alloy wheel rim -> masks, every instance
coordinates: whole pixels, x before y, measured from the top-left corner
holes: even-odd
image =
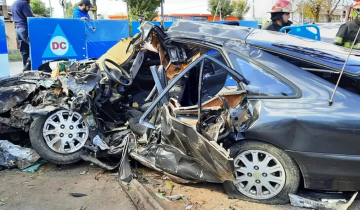
[[[262,200],[267,199],[274,197],[280,193],[284,186],[286,181],[286,176],[284,168],[282,165],[274,156],[267,152],[259,150],[248,150],[238,155],[234,160],[235,172],[234,171],[236,180],[235,179],[234,183],[237,189],[243,194],[251,198],[256,199]]]
[[[87,140],[89,135],[89,131],[88,127],[86,123],[83,119],[82,115],[75,111],[71,112],[66,110],[60,110],[53,114],[48,117],[44,124],[43,129],[43,136],[47,145],[48,145],[50,149],[58,153],[63,154],[67,154],[76,152],[80,150],[85,144]]]

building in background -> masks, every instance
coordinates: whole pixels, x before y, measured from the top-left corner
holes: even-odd
[[[210,14],[164,14],[164,21],[168,22],[172,22],[176,19],[182,19],[198,21],[213,21],[215,17]],[[109,19],[126,19],[128,18],[127,15],[108,15]],[[226,20],[231,21],[237,20],[239,19],[235,16],[228,16],[227,15]],[[159,14],[152,20],[156,21],[160,21],[161,19],[161,15]],[[220,19],[218,15],[215,19],[215,21],[219,21]]]

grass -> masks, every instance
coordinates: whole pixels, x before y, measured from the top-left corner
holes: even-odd
[[[12,54],[10,55],[9,56],[9,61],[11,62],[22,61],[22,57],[21,54]]]

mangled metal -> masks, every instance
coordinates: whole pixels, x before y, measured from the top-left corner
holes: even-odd
[[[1,167],[8,168],[12,168],[17,167],[20,169],[24,169],[35,164],[40,157],[33,149],[27,148],[23,148],[17,145],[12,144],[8,141],[0,140],[0,169]]]
[[[290,200],[291,205],[298,207],[309,208],[309,209],[330,210],[347,210],[351,205],[354,201],[356,197],[358,194],[358,192],[355,192],[351,198],[347,202],[339,199],[326,199],[318,200],[301,196],[292,194],[289,194]]]

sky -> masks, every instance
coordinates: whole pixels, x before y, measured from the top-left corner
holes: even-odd
[[[164,14],[180,14],[190,14],[194,13],[199,14],[209,14],[208,7],[207,9],[208,0],[164,0]],[[121,0],[97,0],[98,14],[102,14],[105,19],[108,15],[121,14],[126,14],[126,3]],[[277,0],[247,0],[251,6],[254,1],[255,9],[255,17],[260,18],[264,17],[271,8],[272,6]],[[41,0],[47,5],[45,6],[49,7],[49,1],[51,1],[51,6],[54,8],[53,13],[53,17],[58,18],[63,18],[63,13],[62,8],[59,3],[59,0]],[[253,9],[252,5],[250,11],[244,17],[253,17]],[[6,0],[8,5],[12,5],[15,0]],[[296,4],[304,0],[291,0]],[[75,3],[80,0],[66,0]],[[352,2],[352,0],[341,0],[347,2]]]

